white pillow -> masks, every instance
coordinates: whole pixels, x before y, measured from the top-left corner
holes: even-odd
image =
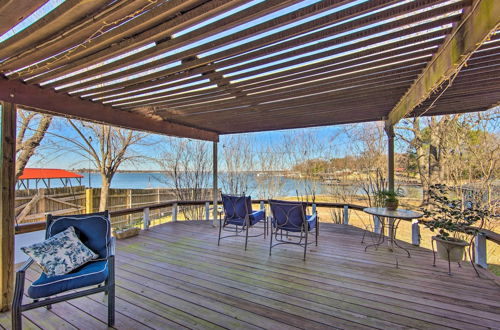
[[[99,256],[82,243],[76,234],[73,226],[51,237],[43,242],[34,244],[26,247],[22,247],[21,250],[37,262],[48,277],[53,276],[66,274],[79,267],[91,260],[95,259]]]

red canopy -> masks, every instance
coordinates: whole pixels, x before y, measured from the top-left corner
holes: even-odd
[[[47,179],[68,178],[83,178],[83,176],[72,172],[60,169],[56,169],[34,168],[25,168],[22,174],[19,178],[20,180],[27,179]]]

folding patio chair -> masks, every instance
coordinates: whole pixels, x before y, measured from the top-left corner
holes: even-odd
[[[269,254],[270,255],[273,247],[283,244],[289,244],[302,246],[304,249],[304,261],[306,258],[307,245],[315,243],[316,247],[318,243],[319,227],[319,222],[316,213],[310,215],[306,215],[306,210],[307,204],[300,202],[283,201],[275,200],[269,200],[269,203],[271,211],[271,236]],[[315,230],[315,242],[309,242],[308,238],[310,230]],[[273,245],[273,235],[277,243]],[[289,240],[290,238],[295,239],[295,241]],[[286,238],[282,238],[284,234]]]
[[[224,211],[224,219],[220,218],[218,245],[220,245],[220,240],[224,238],[242,236],[241,233],[245,231],[245,250],[247,249],[248,237],[256,237],[264,235],[264,240],[267,232],[267,221],[265,213],[265,208],[254,212],[252,208],[251,196],[244,196],[228,195],[222,194],[222,200]],[[263,220],[263,233],[256,235],[249,235],[249,229]],[[222,231],[235,233],[231,235],[222,236]]]

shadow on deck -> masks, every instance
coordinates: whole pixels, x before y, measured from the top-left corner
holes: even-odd
[[[265,328],[270,329],[361,328],[370,327],[387,329],[448,327],[453,328],[497,328],[500,324],[500,288],[491,279],[477,278],[469,263],[460,268],[453,264],[452,277],[447,275],[447,263],[440,260],[437,267],[432,267],[432,252],[405,244],[411,251],[411,259],[399,253],[399,269],[395,269],[395,257],[384,247],[366,252],[360,243],[363,230],[351,226],[322,224],[319,247],[310,247],[306,262],[302,261],[302,250],[295,246],[282,246],[274,248],[272,257],[268,256],[269,240],[261,237],[250,239],[248,252],[243,250],[244,239],[235,238],[225,239],[217,248],[217,230],[205,221],[186,221],[157,226],[141,232],[140,236],[117,242],[117,276],[116,327],[122,329],[157,328]],[[84,328],[89,329],[106,328],[106,310],[104,296],[99,294],[54,305],[51,312],[42,308],[26,312],[23,321],[25,328]],[[10,328],[9,314],[0,314],[0,326]],[[34,280],[38,275],[35,270],[27,274],[28,280]]]

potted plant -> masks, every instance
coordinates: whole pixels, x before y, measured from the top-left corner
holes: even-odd
[[[140,226],[142,223],[142,219],[141,219],[132,223],[128,223],[127,225],[119,227],[114,229],[114,236],[118,239],[123,239],[131,237],[138,235],[141,229],[140,230]]]
[[[395,210],[397,209],[399,205],[399,201],[397,197],[399,196],[398,192],[397,192],[390,190],[382,190],[378,192],[377,196],[378,200],[378,204],[383,206],[390,210]]]
[[[487,210],[479,206],[479,203],[463,203],[461,199],[456,198],[452,200],[449,196],[453,194],[448,187],[442,184],[431,185],[429,192],[430,202],[428,206],[422,210],[424,214],[424,225],[433,232],[437,231],[437,234],[431,238],[436,241],[437,251],[438,255],[443,259],[453,262],[463,261],[465,248],[471,244],[465,240],[468,235],[475,236],[482,225],[483,220],[488,214]],[[479,221],[481,225],[478,228],[477,224]]]

